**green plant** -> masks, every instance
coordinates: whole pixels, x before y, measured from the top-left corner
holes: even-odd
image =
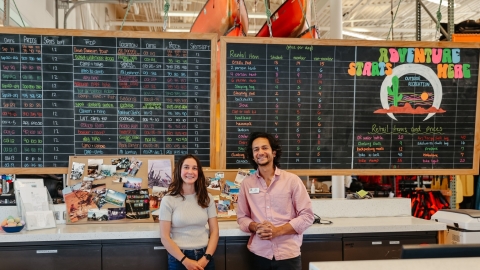
[[[391,95],[393,98],[393,104],[394,106],[398,106],[398,102],[403,98],[403,95],[402,94],[398,94],[399,83],[399,79],[397,76],[393,76],[392,81],[392,86],[387,86],[388,95]]]

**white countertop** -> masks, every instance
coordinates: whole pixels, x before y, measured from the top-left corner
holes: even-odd
[[[25,229],[18,233],[6,233],[0,230],[0,243],[17,242],[58,241],[97,240],[134,239],[154,239],[160,236],[158,223],[139,223],[117,224],[107,224],[93,224],[71,225],[59,224],[56,228],[28,231]],[[305,235],[314,234],[337,234],[360,233],[399,232],[424,231],[437,231],[446,230],[446,224],[410,217],[372,217],[368,218],[329,218],[333,223],[330,225],[312,225],[305,233]],[[250,235],[240,230],[238,224],[234,221],[219,222],[220,232],[220,236],[248,236]]]
[[[309,264],[309,270],[348,270],[371,269],[376,269],[381,270],[385,269],[390,270],[419,269],[424,270],[441,270],[464,269],[477,269],[480,264],[480,257],[475,257],[473,258],[447,258],[425,259],[411,259],[379,260],[348,261],[324,262],[313,262]]]
[[[411,216],[411,198],[375,198],[373,199],[359,199],[355,200],[349,199],[320,199],[312,200],[312,207],[314,212],[321,217],[337,218],[350,217],[386,217]]]

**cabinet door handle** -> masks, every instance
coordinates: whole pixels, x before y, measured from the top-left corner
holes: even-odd
[[[36,250],[37,255],[38,254],[53,253],[58,253],[58,251],[56,250]]]
[[[165,247],[163,246],[154,246],[154,250],[165,250]]]

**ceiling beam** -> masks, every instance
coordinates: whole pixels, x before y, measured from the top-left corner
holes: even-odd
[[[343,27],[345,30],[353,32],[362,33],[387,32],[391,29],[387,27]],[[125,21],[124,26],[149,27],[163,27],[163,22],[148,22],[136,21],[138,22],[130,21]],[[191,29],[191,23],[168,23],[169,27]],[[395,32],[415,33],[416,28],[395,28]],[[107,24],[111,26],[121,26],[123,21],[107,21]],[[437,29],[428,29],[424,28],[426,29],[422,29],[422,32],[429,33],[435,33]],[[331,27],[325,26],[327,27],[317,27],[321,31],[329,31]],[[263,25],[257,25],[257,30]]]
[[[199,12],[193,11],[169,11],[168,13],[168,17],[190,17],[195,18],[198,16]],[[256,12],[258,13],[248,13],[249,20],[250,19],[257,19],[255,18],[262,19],[266,19],[266,14],[261,12]]]

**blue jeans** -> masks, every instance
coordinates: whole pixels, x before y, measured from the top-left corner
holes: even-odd
[[[202,249],[188,250],[182,250],[183,254],[187,256],[187,258],[198,261],[198,260],[202,258],[205,253],[206,248],[200,248]],[[168,269],[171,270],[183,270],[187,268],[178,260],[170,254],[168,252]],[[214,258],[212,256],[212,258],[205,267],[204,269],[207,270],[215,270]]]

